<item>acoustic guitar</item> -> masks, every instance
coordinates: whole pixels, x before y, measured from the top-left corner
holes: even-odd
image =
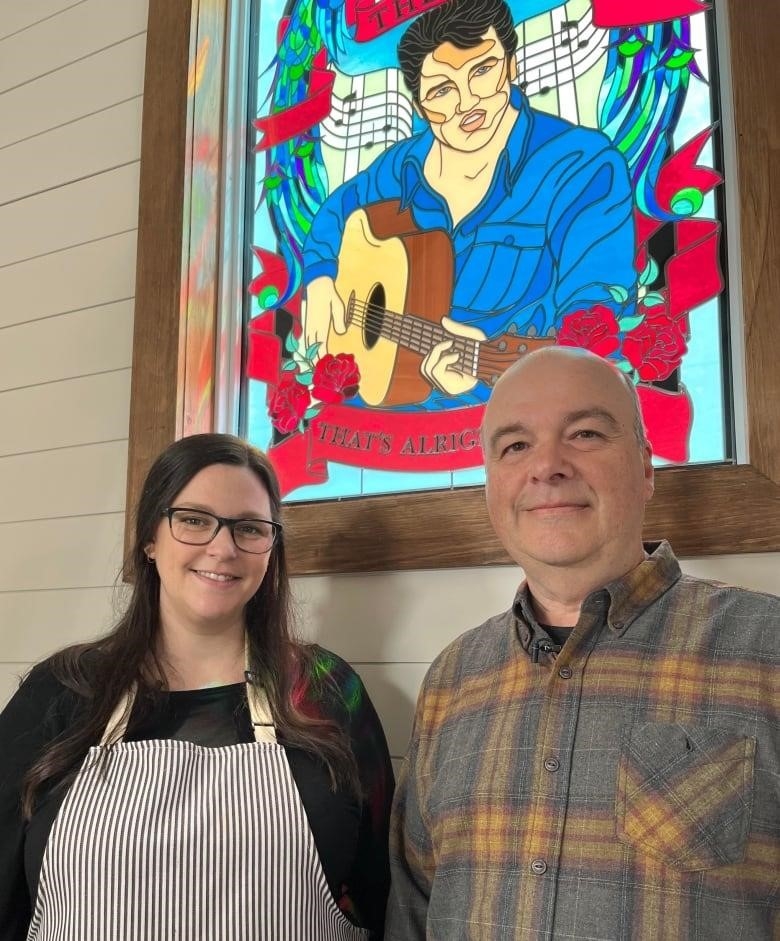
[[[346,332],[340,335],[331,327],[325,346],[328,354],[353,353],[360,372],[360,395],[369,406],[396,406],[424,402],[433,388],[420,372],[421,361],[442,340],[454,339],[452,350],[461,354],[455,369],[491,385],[521,355],[554,342],[552,338],[525,337],[509,332],[489,342],[453,335],[441,326],[442,317],[450,313],[454,264],[451,240],[443,229],[423,231],[416,226],[408,209],[401,211],[398,200],[386,200],[354,211],[346,220],[338,262],[336,289],[346,308]]]

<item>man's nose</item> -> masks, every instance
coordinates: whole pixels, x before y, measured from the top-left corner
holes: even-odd
[[[471,89],[468,81],[464,81],[458,84],[459,100],[459,109],[460,113],[466,113],[472,110],[479,104],[480,100],[479,96],[473,93]]]
[[[531,473],[534,478],[541,481],[548,481],[557,477],[570,477],[573,471],[572,466],[566,455],[565,450],[561,442],[552,440],[545,442],[537,442],[532,451],[531,464]]]

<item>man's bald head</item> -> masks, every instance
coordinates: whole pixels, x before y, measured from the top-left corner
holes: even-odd
[[[592,361],[595,368],[603,368],[609,382],[609,374],[620,382],[625,389],[633,414],[632,426],[638,446],[642,449],[648,447],[648,443],[638,395],[634,384],[629,375],[621,371],[611,362],[582,349],[571,347],[550,346],[537,350],[518,359],[498,380],[494,389],[500,387],[501,383],[510,382],[526,368],[537,360],[541,360],[542,365],[546,362],[571,362]],[[483,425],[483,446],[484,444],[484,423]]]

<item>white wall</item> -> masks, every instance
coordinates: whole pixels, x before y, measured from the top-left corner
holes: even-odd
[[[58,646],[97,633],[110,622],[112,585],[121,557],[128,423],[141,124],[147,0],[0,0],[0,702],[4,702],[27,666]]]
[[[0,0],[0,521],[0,706],[32,663],[60,646],[95,635],[111,623],[113,586],[121,555],[127,442],[146,0]],[[427,664],[449,639],[509,605],[520,574],[508,567],[464,570],[297,579],[294,587],[305,632],[352,661],[362,675],[383,718],[393,754],[400,757],[406,744],[414,698]],[[778,590],[780,554],[688,560],[683,566],[690,572],[765,590]]]

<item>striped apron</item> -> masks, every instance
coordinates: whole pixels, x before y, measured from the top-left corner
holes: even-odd
[[[100,744],[89,752],[55,819],[45,850],[28,941],[235,941],[365,941],[369,933],[352,925],[339,910],[330,892],[308,822],[282,746],[277,743],[265,694],[250,684],[246,685],[256,742],[224,747],[204,747],[177,740],[122,741],[132,703],[132,692],[118,705]],[[98,761],[106,742],[115,741],[105,761]]]

